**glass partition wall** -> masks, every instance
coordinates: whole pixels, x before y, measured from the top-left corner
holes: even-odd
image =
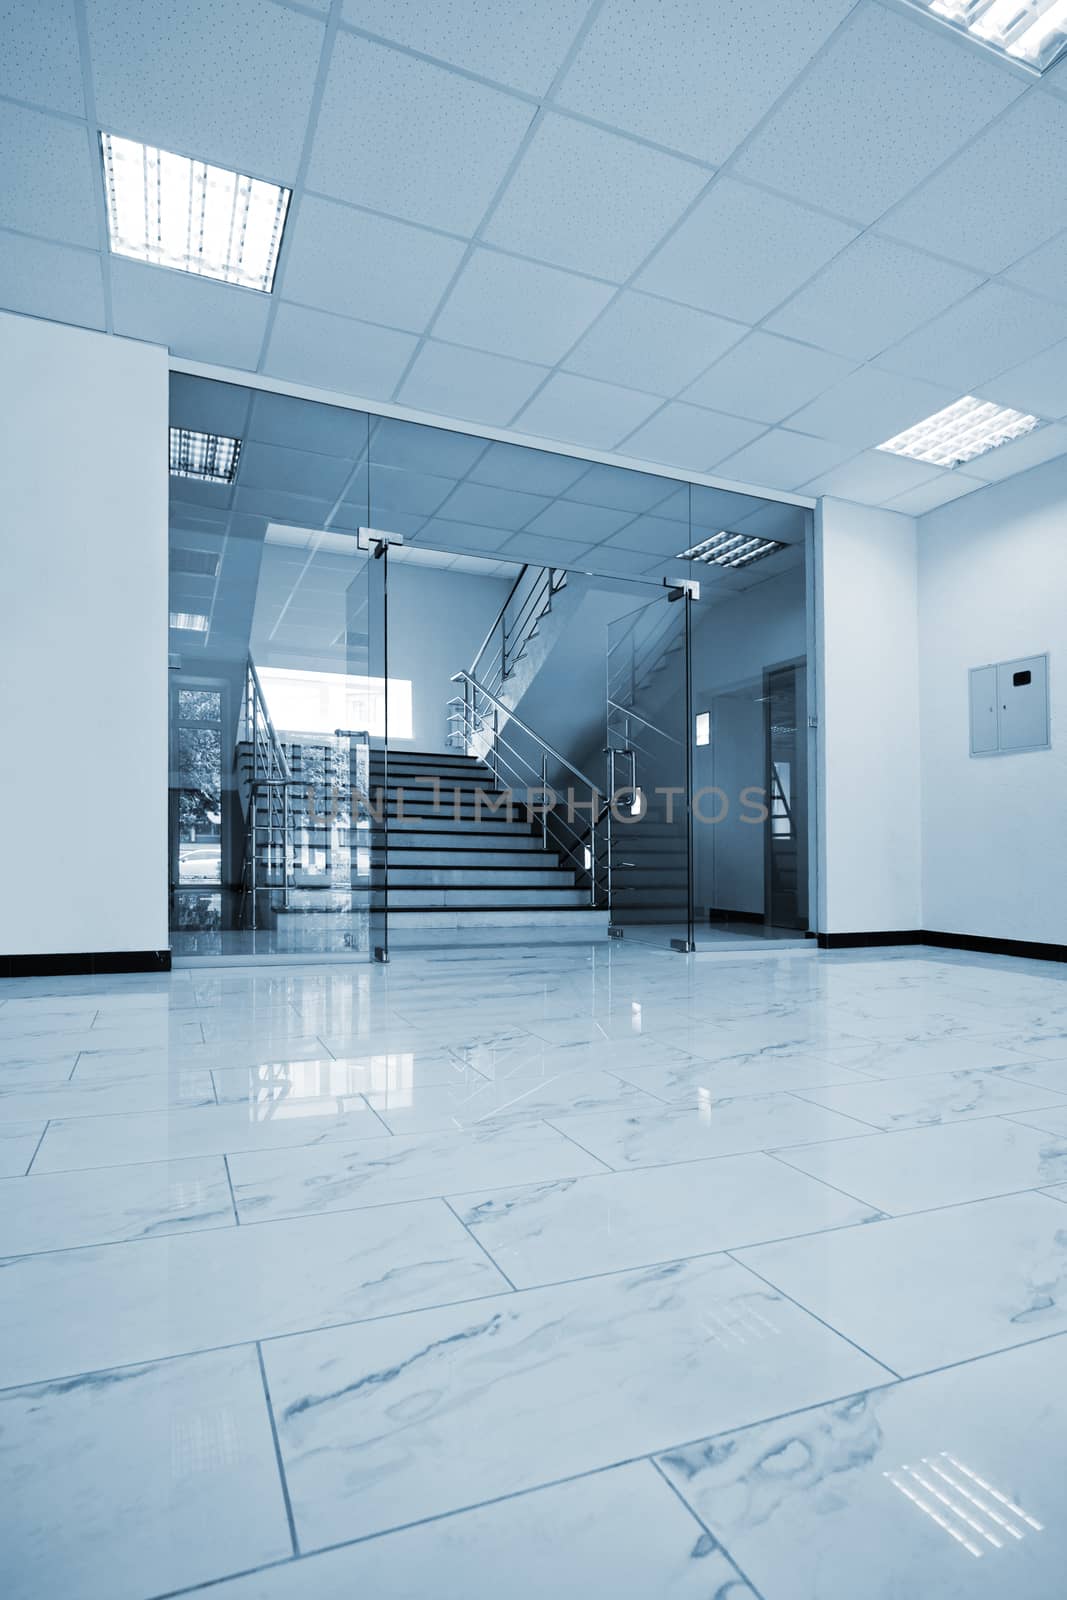
[[[802,939],[809,928],[811,780],[805,567],[809,512],[801,508],[453,431],[176,374],[172,380],[170,878],[174,959],[329,958],[369,961],[418,944],[622,938],[668,949],[715,949],[766,937]],[[233,441],[230,450],[197,447],[215,437]]]

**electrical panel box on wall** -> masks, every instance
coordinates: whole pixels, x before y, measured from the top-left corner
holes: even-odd
[[[974,756],[1014,753],[1050,748],[1048,655],[1043,654],[1027,658],[970,669],[970,754]]]

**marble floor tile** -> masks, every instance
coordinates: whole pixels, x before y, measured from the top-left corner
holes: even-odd
[[[1063,1592],[1067,1537],[1062,1511],[1067,1452],[1061,1397],[1067,1384],[1067,1340],[1061,1336],[669,1452],[659,1460],[665,1474],[747,1572],[765,1600],[892,1600],[923,1596],[936,1600],[1051,1600]]]
[[[256,1067],[215,1068],[214,1077],[220,1103],[241,1103],[260,1104],[267,1100],[297,1101],[352,1098],[371,1091],[397,1096],[438,1086],[449,1086],[461,1093],[486,1084],[483,1076],[444,1050],[418,1052],[393,1052],[356,1058],[288,1062],[280,1061]]]
[[[151,1073],[119,1078],[87,1079],[77,1083],[58,1083],[36,1087],[0,1087],[0,1118],[13,1121],[103,1115],[119,1112],[164,1110],[170,1107],[214,1105],[216,1101],[210,1070],[190,1068],[171,1073]]]
[[[901,1214],[1047,1186],[1067,1179],[1067,1134],[1059,1136],[1006,1119],[984,1118],[932,1127],[863,1136],[854,1140],[788,1148],[777,1158],[890,1214]]]
[[[919,1127],[1030,1110],[1061,1104],[1067,1109],[1067,1098],[1014,1077],[1010,1068],[1004,1071],[968,1071],[880,1080],[862,1084],[800,1091],[804,1099],[856,1117],[884,1130]]]
[[[266,1346],[264,1355],[297,1530],[304,1550],[380,1531],[661,1449],[663,1438],[694,1438],[870,1386],[885,1376],[880,1367],[728,1259],[714,1257],[641,1272],[616,1275],[282,1341]]]
[[[0,1178],[20,1176],[25,1174],[36,1151],[46,1127],[45,1121],[29,1122],[5,1122],[0,1122]]]
[[[548,1182],[603,1171],[603,1165],[555,1130],[541,1123],[513,1124],[484,1125],[470,1131],[392,1138],[353,1144],[284,1149],[233,1155],[229,1164],[239,1216],[246,1221],[379,1206],[458,1193],[492,1184]]]
[[[697,1160],[858,1136],[871,1132],[868,1124],[786,1093],[716,1099],[710,1093],[689,1104],[665,1106],[661,1109],[611,1110],[552,1117],[551,1124],[612,1168],[623,1169]]]
[[[765,1240],[874,1221],[880,1213],[757,1153],[462,1195],[452,1202],[457,1214],[509,1279],[521,1288],[709,1253]]]
[[[392,1318],[393,1313],[498,1294],[509,1286],[443,1202],[428,1201],[339,1215],[246,1226],[14,1259],[0,1268],[0,1383],[25,1383],[378,1317]]]
[[[6,1114],[7,1102],[11,1095],[25,1089],[58,1087],[69,1081],[78,1061],[78,1052],[61,1051],[27,1056],[12,1054],[0,1060],[0,1113]]]
[[[17,1053],[23,1040],[54,1039],[65,1034],[85,1032],[91,1027],[98,1011],[94,1008],[70,1012],[36,1012],[32,1015],[8,1009],[0,1010],[0,1061],[10,1052]]]
[[[0,1181],[0,1258],[212,1228],[235,1226],[235,1216],[224,1162],[219,1157],[107,1168],[89,1172],[46,1174]]]
[[[847,1066],[829,1063],[820,1057],[784,1046],[746,1052],[713,1061],[689,1054],[657,1065],[622,1065],[616,1070],[624,1080],[666,1101],[698,1102],[709,1094],[716,1098],[733,1098],[836,1084],[855,1084],[870,1080]]]
[[[727,1558],[648,1461],[612,1469],[284,1565],[201,1592],[205,1600],[407,1600],[498,1600],[505,1594],[512,1600],[608,1600],[758,1600]]]
[[[31,1171],[40,1173],[227,1154],[284,1147],[387,1138],[388,1130],[360,1098],[341,1101],[280,1101],[251,1106],[238,1103],[54,1120],[49,1124]]]
[[[6,1600],[137,1600],[290,1556],[292,1548],[256,1350],[244,1348],[0,1392],[0,1473],[3,1479],[5,1533],[0,1558],[0,1584]]]
[[[852,1069],[866,1076],[880,1079],[964,1071],[1008,1069],[1014,1064],[1024,1066],[1031,1058],[1012,1040],[979,1038],[973,1039],[944,1038],[908,1039],[872,1038],[862,1042],[825,1049],[821,1053],[825,1061]]]
[[[1067,1236],[1060,1205],[1041,1193],[1000,1198],[739,1251],[737,1258],[898,1373],[907,1376],[1067,1330]]]
[[[1067,1059],[1054,1058],[1043,1060],[1032,1056],[1029,1062],[1018,1067],[1009,1066],[1004,1069],[1005,1076],[1009,1076],[1018,1083],[1040,1088],[1056,1095],[1067,1097]]]
[[[536,1120],[568,1113],[622,1106],[655,1110],[659,1102],[640,1088],[604,1070],[574,1068],[557,1071],[528,1068],[491,1081],[472,1077],[468,1084],[403,1088],[384,1093],[368,1092],[366,1101],[395,1134],[424,1133],[471,1127],[487,1122]]]

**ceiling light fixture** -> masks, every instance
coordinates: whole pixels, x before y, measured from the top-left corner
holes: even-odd
[[[680,553],[678,559],[695,560],[734,569],[743,568],[788,547],[781,542],[740,534],[721,531]]]
[[[170,427],[170,475],[230,485],[236,476],[241,447],[241,440],[182,428]]]
[[[970,396],[966,396],[877,446],[879,450],[949,468],[968,462],[1002,445],[1027,434],[1042,424],[1037,417]]]
[[[208,617],[202,614],[178,612],[169,612],[169,627],[174,630],[204,633],[208,631],[209,621]]]
[[[110,247],[115,254],[268,293],[272,290],[284,225],[291,196],[290,189],[106,133],[101,133]]]
[[[1067,0],[907,0],[910,4],[978,40],[995,51],[1042,73],[1052,66],[1067,46]]]

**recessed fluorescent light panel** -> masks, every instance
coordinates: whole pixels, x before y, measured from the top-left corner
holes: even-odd
[[[915,6],[979,40],[987,46],[1040,72],[1046,71],[1060,56],[1067,45],[1067,0],[908,0]]]
[[[1040,425],[1042,419],[969,396],[965,397],[878,446],[880,450],[950,468],[972,460],[1003,444],[1024,436]]]
[[[238,439],[181,428],[170,427],[170,475],[218,483],[231,484],[235,479],[242,442]]]
[[[169,617],[170,628],[176,630],[202,633],[207,632],[209,620],[205,615],[192,613],[170,612]]]
[[[116,254],[264,292],[272,291],[281,239],[291,194],[286,188],[102,132],[101,137],[111,251]]]
[[[757,537],[721,531],[679,554],[679,559],[696,560],[733,569],[745,568],[757,561],[786,548],[783,543]]]

